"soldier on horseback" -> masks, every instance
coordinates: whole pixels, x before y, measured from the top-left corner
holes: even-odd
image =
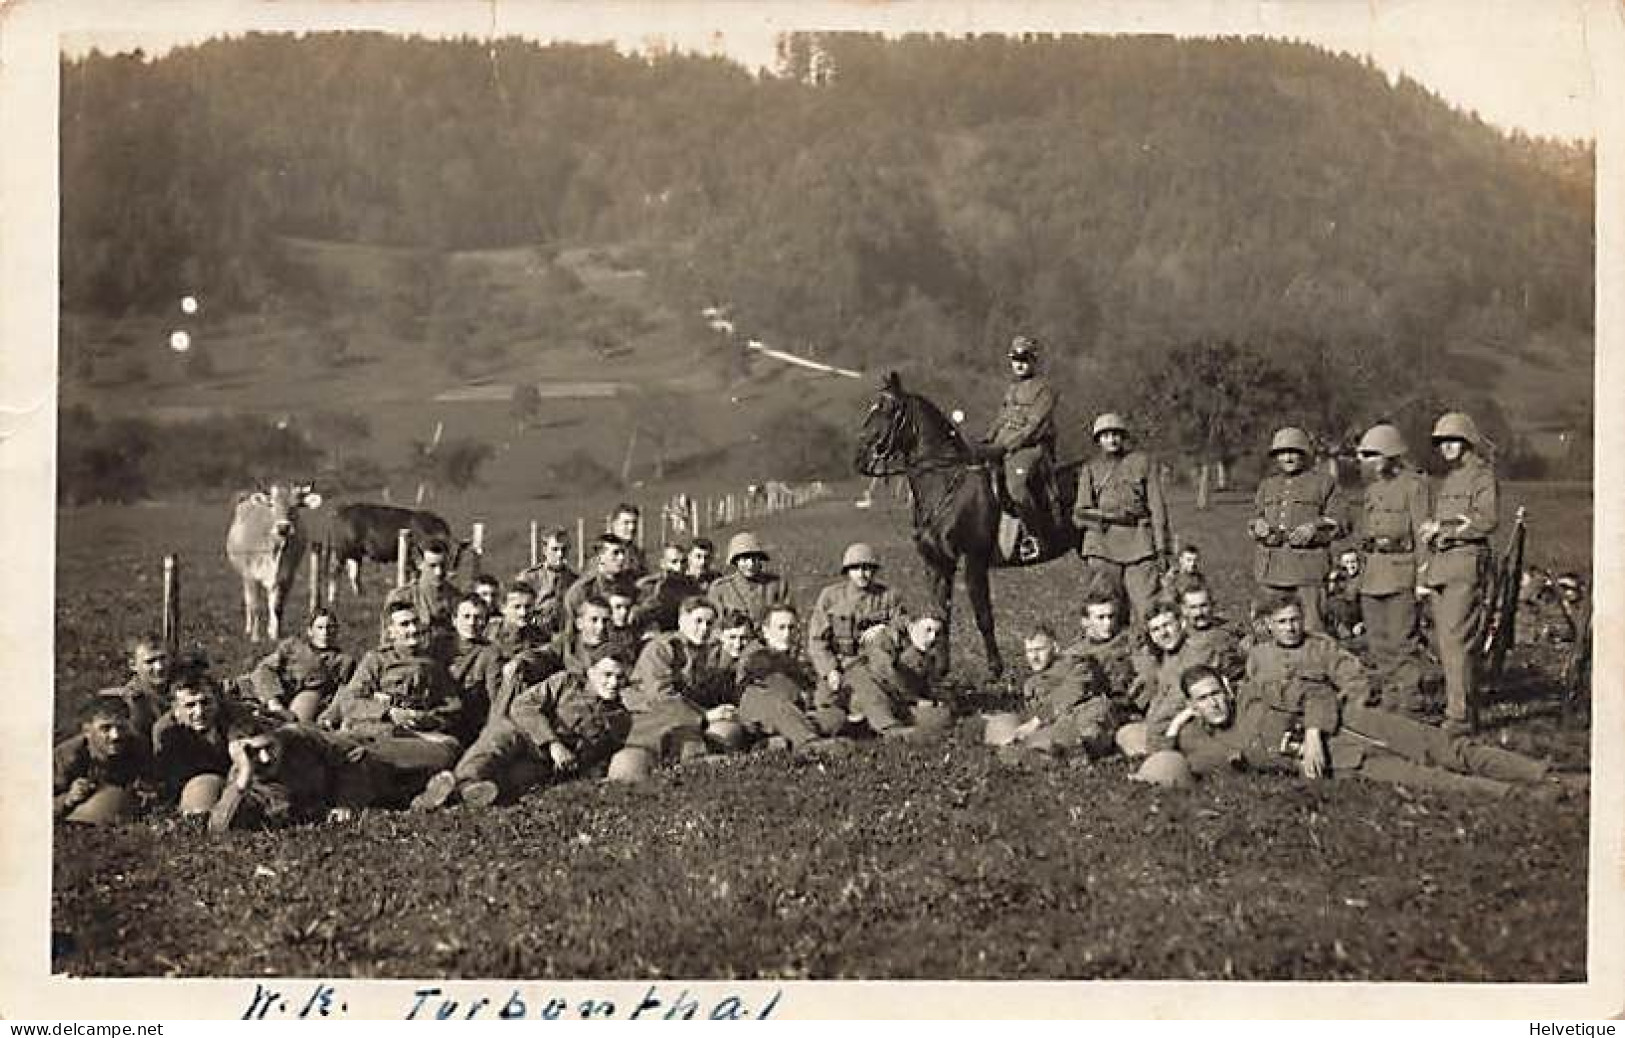
[[[1040,345],[1035,339],[1018,335],[1011,343],[1008,353],[1012,374],[1000,410],[984,440],[987,457],[1002,460],[1003,487],[1010,506],[1024,531],[1016,554],[1025,561],[1038,558],[1053,529],[1047,485],[1053,467],[1056,397],[1048,379],[1037,373]]]

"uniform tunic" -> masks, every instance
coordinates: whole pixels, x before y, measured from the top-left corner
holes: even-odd
[[[268,703],[272,698],[283,699],[287,705],[297,697],[304,696],[317,713],[324,708],[339,690],[353,675],[356,665],[355,657],[334,647],[317,649],[305,635],[284,639],[258,663],[250,680],[259,698]]]
[[[1135,711],[1134,702],[1135,689],[1139,676],[1139,669],[1135,659],[1136,647],[1133,638],[1125,631],[1118,631],[1111,639],[1099,642],[1084,638],[1065,648],[1062,655],[1089,660],[1101,672],[1106,684],[1106,692],[1120,708]]]
[[[1261,587],[1297,589],[1304,605],[1306,626],[1311,630],[1324,629],[1322,582],[1331,562],[1327,548],[1344,530],[1346,518],[1336,479],[1323,470],[1308,469],[1294,474],[1275,473],[1262,479],[1255,494],[1253,518],[1269,526],[1268,536],[1259,539],[1255,553],[1254,579]],[[1289,541],[1290,532],[1302,525],[1316,526],[1315,536],[1307,547],[1295,547]]]
[[[1362,555],[1360,586],[1361,617],[1371,661],[1384,687],[1383,703],[1391,709],[1406,711],[1417,710],[1414,650],[1417,614],[1414,594],[1418,579],[1418,549],[1421,543],[1421,526],[1430,517],[1429,494],[1426,480],[1411,469],[1403,469],[1391,476],[1378,479],[1366,487],[1357,530],[1357,542]]]
[[[860,634],[870,627],[878,624],[899,632],[908,622],[908,613],[898,598],[887,586],[877,582],[861,590],[848,579],[827,586],[820,591],[812,611],[807,634],[807,654],[820,678],[835,670],[845,670],[857,662],[862,652]]]
[[[528,584],[536,590],[535,615],[535,626],[545,634],[555,633],[562,627],[564,611],[563,606],[564,595],[579,579],[575,571],[567,565],[554,569],[543,564],[521,571],[514,579]]]
[[[589,573],[574,583],[565,594],[562,604],[562,636],[569,639],[574,637],[576,616],[582,603],[591,597],[597,597],[607,601],[612,594],[622,594],[631,598],[635,607],[638,597],[636,578],[624,572],[612,578],[600,573]]]
[[[343,687],[322,716],[322,724],[350,733],[384,736],[396,734],[397,726],[387,717],[391,706],[428,712],[429,716],[423,721],[423,730],[436,731],[450,726],[462,709],[460,696],[448,670],[441,661],[424,652],[393,647],[369,651],[363,656],[350,682]]]
[[[706,595],[719,611],[719,618],[731,610],[743,613],[758,627],[772,606],[792,603],[787,582],[780,576],[766,572],[751,579],[736,570],[713,581]]]
[[[620,699],[603,699],[591,691],[584,676],[562,670],[513,694],[506,716],[494,719],[459,761],[453,773],[459,782],[493,781],[502,795],[510,795],[547,776],[553,769],[549,746],[556,742],[570,749],[582,767],[592,767],[610,758],[625,742],[632,725],[632,717]]]
[[[1485,620],[1483,590],[1491,560],[1490,538],[1498,525],[1498,485],[1493,470],[1475,453],[1464,453],[1462,460],[1437,483],[1433,496],[1433,518],[1443,526],[1423,564],[1422,583],[1436,589],[1433,620],[1437,649],[1445,679],[1447,719],[1471,724],[1477,717],[1477,648],[1483,637]],[[1462,517],[1468,524],[1457,532]]]
[[[657,636],[646,643],[638,659],[625,699],[635,718],[627,743],[651,750],[657,757],[683,744],[703,740],[705,711],[730,701],[735,692],[733,677],[714,642],[697,646],[688,642],[678,631]]]
[[[882,637],[866,647],[863,662],[848,674],[851,708],[862,715],[871,728],[880,733],[915,722],[916,706],[923,701],[946,706],[935,685],[941,658],[922,652],[907,638]]]
[[[747,649],[738,663],[736,677],[739,693],[739,719],[749,727],[763,733],[782,736],[798,747],[818,737],[836,734],[845,722],[846,714],[838,695],[819,679],[812,665],[798,654],[758,645]]]
[[[134,792],[151,784],[153,773],[151,752],[144,738],[128,739],[123,753],[115,758],[102,757],[92,752],[87,735],[79,734],[58,743],[53,752],[53,814],[60,819],[75,809],[68,806],[65,796],[76,779],[87,779],[100,789],[110,787]]]
[[[231,767],[228,748],[232,739],[251,734],[258,728],[251,717],[229,703],[221,703],[215,723],[208,731],[200,732],[178,721],[171,711],[155,722],[153,733],[154,776],[161,785],[166,799],[176,800],[188,781],[200,775],[213,774],[225,778]]]
[[[1156,559],[1168,550],[1170,533],[1160,474],[1154,461],[1144,452],[1134,451],[1118,457],[1101,454],[1081,466],[1073,517],[1074,526],[1083,531],[1079,552],[1091,571],[1092,580],[1112,580],[1126,591],[1136,621],[1143,620],[1145,611],[1156,593],[1161,574]],[[1104,518],[1092,518],[1085,510],[1104,512]]]
[[[1025,740],[1026,745],[1036,748],[1082,749],[1093,757],[1111,752],[1116,730],[1122,719],[1108,692],[1105,675],[1090,658],[1058,654],[1044,670],[1029,674],[1023,684],[1022,693],[1028,715],[1041,723]]]

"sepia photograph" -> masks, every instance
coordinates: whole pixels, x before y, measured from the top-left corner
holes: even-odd
[[[7,596],[7,901],[32,936],[5,954],[58,1010],[108,979],[148,981],[154,1016],[1530,1015],[1538,997],[1573,1016],[1622,1012],[1617,703],[1592,704],[1594,603],[1618,617],[1606,543],[1600,98],[1619,58],[1618,10],[1595,4],[19,4],[6,111],[26,115],[46,144],[9,164],[4,462],[36,532]],[[1360,985],[1281,1010],[1237,1000],[1257,982]],[[982,981],[1068,981],[1053,1004],[986,1003]],[[960,981],[941,996],[845,981]],[[72,1012],[135,1017],[133,1009],[81,1000]],[[1113,981],[1189,982],[1151,996]]]

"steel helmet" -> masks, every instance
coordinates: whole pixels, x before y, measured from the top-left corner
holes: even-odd
[[[1268,453],[1272,455],[1286,451],[1297,451],[1307,455],[1313,453],[1311,440],[1305,431],[1296,427],[1287,427],[1279,430],[1274,434]]]
[[[705,735],[708,742],[725,752],[736,752],[744,748],[747,740],[747,734],[744,724],[734,720],[711,721],[705,728]]]
[[[1128,430],[1126,422],[1119,414],[1109,412],[1100,415],[1095,420],[1092,427],[1092,436],[1097,437],[1107,431],[1116,431],[1127,434]]]
[[[607,777],[612,781],[635,783],[644,780],[652,773],[654,765],[654,755],[645,747],[627,746],[615,753],[609,763]]]
[[[1476,449],[1480,446],[1482,439],[1474,421],[1467,414],[1460,412],[1451,412],[1440,416],[1432,431],[1431,438],[1435,441],[1454,439],[1463,440]]]
[[[1372,427],[1362,436],[1357,448],[1359,453],[1375,452],[1386,458],[1400,458],[1408,452],[1400,430],[1392,424],[1382,423]]]
[[[1022,359],[1035,361],[1039,358],[1040,344],[1036,339],[1023,335],[1018,335],[1012,340],[1008,352],[1008,357],[1012,359]]]
[[[727,554],[729,565],[736,561],[739,557],[749,555],[760,555],[766,557],[768,554],[755,534],[747,531],[734,534],[729,542]]]
[[[986,745],[998,747],[1008,745],[1013,742],[1021,720],[1018,714],[1011,712],[1000,712],[984,715],[985,722],[983,740]]]
[[[879,568],[880,564],[877,554],[870,544],[858,542],[852,544],[846,548],[842,558],[840,568],[842,572],[856,566],[865,565]]]
[[[1185,756],[1177,751],[1165,750],[1150,754],[1132,776],[1133,780],[1168,787],[1189,785],[1193,781],[1192,772]]]

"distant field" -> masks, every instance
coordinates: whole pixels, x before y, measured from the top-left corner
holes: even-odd
[[[670,772],[637,791],[577,782],[478,816],[461,810],[430,818],[369,812],[357,825],[217,839],[164,827],[57,832],[53,910],[57,970],[87,974],[603,977],[984,977],[1572,981],[1585,976],[1587,798],[1552,806],[1519,799],[1497,804],[1350,782],[1309,790],[1288,779],[1223,778],[1186,791],[1157,792],[1127,783],[1121,762],[1012,768],[980,746],[970,719],[937,750],[866,745],[841,765],[807,766],[767,754]],[[240,635],[239,596],[220,549],[228,508],[216,503],[63,511],[58,520],[57,711],[122,675],[119,640],[157,622],[160,553],[182,551],[184,628],[229,673],[256,657]],[[887,562],[883,577],[917,602],[925,584],[908,546],[906,508],[854,509],[852,483],[828,501],[762,523],[760,530],[803,604],[828,580],[845,542],[871,540]],[[1076,559],[994,576],[1001,645],[1015,663],[1021,631],[1042,619],[1072,631],[1081,574]],[[1248,589],[1241,525],[1246,494],[1226,494],[1204,515],[1175,494],[1175,527],[1205,548],[1225,612],[1237,615]],[[1583,567],[1590,530],[1589,492],[1545,486],[1506,497],[1536,502],[1530,559]],[[1588,736],[1552,717],[1550,691],[1530,688],[1530,709],[1501,717],[1486,738],[1572,766],[1585,766]],[[488,568],[506,576],[524,561],[526,501],[480,499],[492,532]],[[953,618],[954,684],[989,694],[962,595]],[[386,574],[374,571],[365,601],[340,598],[344,642],[358,647],[370,637]],[[603,512],[610,500],[559,500],[546,520]],[[471,502],[446,502],[446,516],[462,529],[475,513]],[[302,612],[303,580],[290,614]]]

